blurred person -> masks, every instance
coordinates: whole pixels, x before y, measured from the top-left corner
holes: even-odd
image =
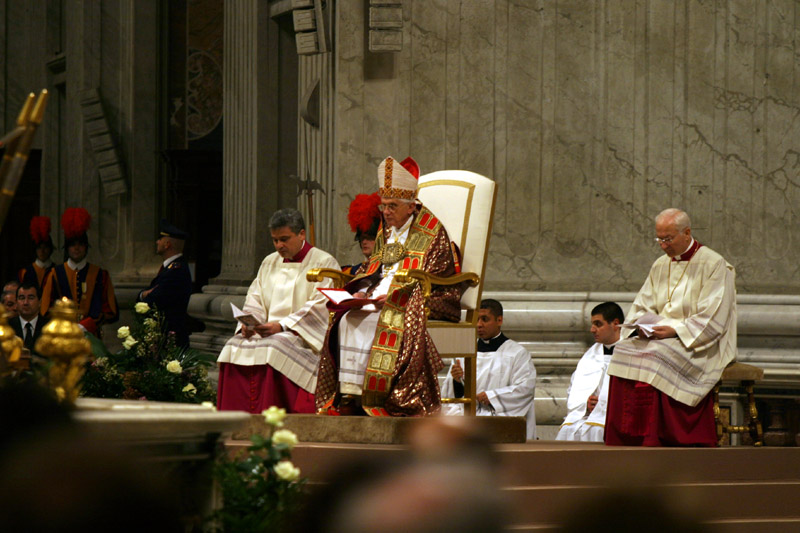
[[[0,531],[73,532],[81,531],[172,532],[185,530],[180,518],[181,505],[174,487],[169,487],[166,473],[153,461],[146,462],[128,450],[123,450],[97,433],[87,433],[87,424],[77,425],[71,418],[69,409],[57,400],[53,392],[28,381],[6,379],[0,383],[0,492]]]
[[[491,446],[488,436],[476,426],[470,417],[430,417],[412,426],[407,437],[409,448],[390,458],[374,459],[366,458],[339,465],[327,477],[326,481],[313,487],[304,507],[293,522],[293,531],[319,533],[359,533],[378,530],[388,532],[424,532],[457,531],[461,533],[488,533],[504,531],[509,522],[510,510],[505,503],[497,482],[498,458]]]
[[[15,291],[11,290],[4,290],[1,295],[2,299],[3,309],[5,311],[7,319],[9,319],[17,316],[16,300]]]
[[[501,330],[503,322],[503,308],[501,303],[492,299],[483,299],[479,311],[477,329],[476,388],[477,412],[478,416],[520,416],[526,418],[526,439],[535,440],[536,426],[534,402],[536,379],[536,370],[529,352],[522,346],[504,335]],[[463,381],[464,376],[463,359],[455,358],[442,387],[442,397],[463,398],[465,391]],[[464,413],[464,404],[446,404],[442,414],[457,415]]]
[[[567,393],[567,414],[555,440],[595,442],[603,442],[608,396],[609,377],[606,371],[615,347],[620,337],[620,324],[624,322],[624,314],[619,305],[613,302],[605,302],[594,307],[591,312],[591,332],[596,342],[585,353],[580,360],[575,371],[572,375]]]

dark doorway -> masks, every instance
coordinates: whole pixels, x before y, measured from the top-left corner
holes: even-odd
[[[220,272],[222,247],[222,152],[214,150],[167,150],[162,154],[169,166],[166,187],[166,211],[164,216],[174,224],[184,229],[190,233],[184,252],[188,260],[196,262],[194,290],[198,291]]]

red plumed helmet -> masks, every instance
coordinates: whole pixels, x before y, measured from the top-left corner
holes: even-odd
[[[71,239],[79,237],[86,234],[90,226],[91,220],[91,216],[85,208],[67,208],[61,218],[61,224],[64,234],[67,239]]]
[[[35,244],[39,245],[50,240],[51,224],[50,218],[46,216],[35,216],[31,219],[30,226],[30,235]]]
[[[376,193],[371,194],[358,194],[351,203],[348,212],[348,221],[352,231],[359,233],[369,233],[373,225],[377,226],[376,222],[380,221],[380,212],[378,206],[381,201],[381,197]]]

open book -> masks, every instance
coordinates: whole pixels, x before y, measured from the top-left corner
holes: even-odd
[[[234,318],[244,325],[252,327],[256,326],[260,324],[258,320],[251,314],[247,313],[240,309],[231,302],[231,306]]]
[[[663,318],[659,316],[648,312],[638,318],[635,322],[620,324],[620,327],[627,327],[638,328],[647,338],[651,338],[653,334],[653,327],[657,325]]]
[[[367,298],[356,298],[345,289],[327,288],[317,288],[336,308],[360,308],[366,311],[373,311],[377,310],[375,304],[378,300]]]

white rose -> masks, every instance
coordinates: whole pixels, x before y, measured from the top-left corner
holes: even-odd
[[[194,395],[195,394],[197,389],[196,388],[193,384],[189,383],[182,390],[182,392],[189,393],[190,395]]]
[[[147,303],[143,302],[139,302],[135,304],[135,311],[140,314],[146,314],[150,309],[149,305]]]
[[[262,414],[265,418],[266,422],[272,426],[281,427],[286,416],[286,412],[285,409],[276,407],[277,406],[272,406],[268,409],[263,411]]]
[[[285,460],[277,463],[274,468],[275,473],[282,479],[288,481],[294,481],[299,477],[300,473],[300,469],[294,466],[291,461]]]
[[[287,429],[280,429],[273,434],[272,439],[272,443],[276,445],[282,444],[287,446],[290,450],[298,443],[298,439],[295,433]]]
[[[178,360],[171,360],[173,361],[169,361],[166,365],[166,368],[169,372],[178,374],[182,372],[182,368]]]
[[[152,318],[148,318],[143,321],[143,322],[146,327],[150,328],[154,328],[157,326],[157,322],[153,319]]]
[[[214,411],[216,411],[217,410],[215,406],[212,402],[208,401],[205,401],[201,403],[201,406],[208,408]]]
[[[119,339],[124,339],[130,336],[130,329],[127,325],[122,327],[118,328],[117,335]]]
[[[125,349],[130,350],[134,345],[138,343],[138,342],[134,337],[130,336],[128,336],[123,342],[122,344]]]

